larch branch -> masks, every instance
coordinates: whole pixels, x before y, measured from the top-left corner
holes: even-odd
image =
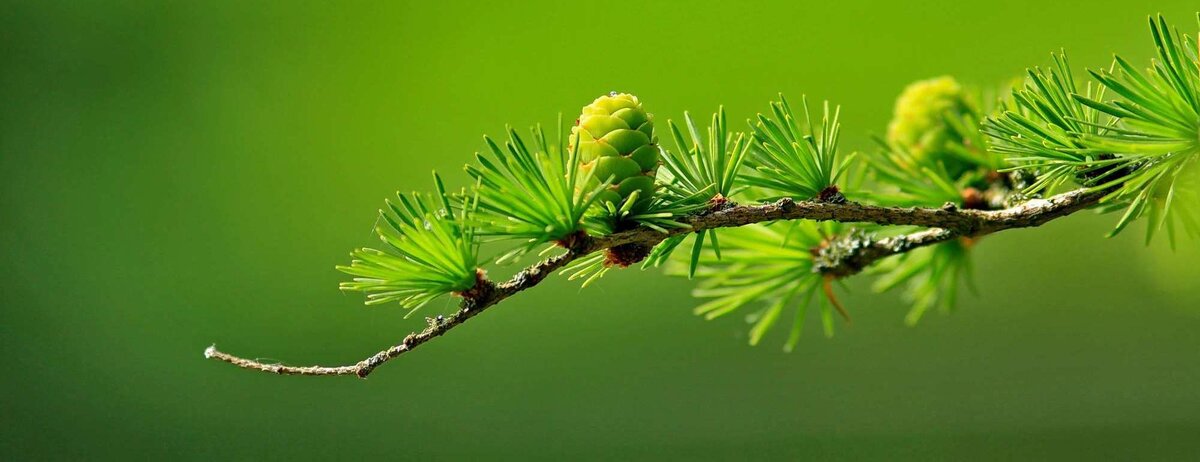
[[[816,270],[838,278],[853,275],[881,259],[959,237],[976,237],[1008,229],[1040,226],[1049,221],[1096,205],[1104,194],[1080,189],[1044,199],[1033,199],[1009,208],[991,211],[959,209],[950,204],[940,208],[888,207],[846,202],[795,201],[787,198],[771,203],[751,205],[723,205],[681,220],[689,226],[663,233],[644,227],[600,237],[581,236],[571,242],[565,252],[532,265],[503,283],[494,283],[482,277],[476,287],[466,294],[455,313],[431,320],[424,330],[409,334],[398,344],[381,351],[353,365],[337,366],[289,366],[243,358],[219,351],[214,345],[205,350],[205,357],[224,361],[243,368],[284,375],[352,375],[365,378],[380,365],[409,351],[444,333],[513,295],[538,284],[550,274],[580,257],[624,244],[638,244],[651,247],[669,237],[713,228],[734,227],[766,222],[797,219],[926,227],[930,229],[909,234],[873,240],[859,240],[835,255],[827,254],[819,259]]]

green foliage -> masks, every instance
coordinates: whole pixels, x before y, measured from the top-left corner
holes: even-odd
[[[541,243],[564,239],[582,229],[584,216],[606,187],[606,183],[593,184],[592,175],[580,173],[577,151],[563,150],[561,136],[556,146],[550,146],[541,127],[532,129],[533,151],[512,129],[508,129],[508,138],[502,147],[490,138],[484,137],[489,150],[488,154],[476,154],[478,165],[467,165],[466,172],[478,182],[475,190],[479,211],[475,218],[483,235],[526,240],[527,245],[519,250],[524,250]]]
[[[711,300],[695,308],[694,312],[710,320],[739,310],[756,308],[747,318],[752,323],[749,338],[750,345],[757,345],[767,332],[780,321],[785,310],[793,310],[785,349],[791,351],[800,338],[808,308],[816,301],[825,335],[833,336],[834,309],[840,309],[832,295],[831,281],[814,270],[814,255],[841,231],[841,224],[802,221],[769,225],[754,225],[728,230],[723,241],[724,253],[719,260],[711,249],[701,253],[701,266],[694,272],[698,283],[692,295]],[[667,270],[669,274],[683,275],[690,272],[690,267],[677,259]],[[817,297],[817,292],[825,292],[823,296]]]
[[[1116,121],[1084,103],[1075,95],[1080,95],[1089,100],[1102,100],[1106,88],[1089,84],[1080,92],[1065,53],[1052,54],[1054,65],[1047,69],[1035,68],[1028,71],[1028,81],[1020,88],[1014,90],[1012,106],[1001,114],[990,118],[984,126],[984,132],[992,138],[995,151],[1005,156],[1014,167],[1033,171],[1038,179],[1025,189],[1026,194],[1038,194],[1058,190],[1066,184],[1076,181],[1090,182],[1103,181],[1113,173],[1120,171],[1130,160],[1105,158],[1108,153],[1092,151],[1083,138],[1105,135]]]
[[[1128,203],[1127,211],[1118,223],[1114,235],[1134,219],[1148,216],[1147,241],[1160,229],[1167,227],[1170,234],[1174,235],[1175,214],[1191,236],[1198,235],[1196,202],[1174,201],[1179,189],[1187,189],[1186,195],[1194,195],[1198,186],[1193,172],[1200,156],[1200,71],[1195,40],[1170,28],[1162,16],[1149,20],[1158,55],[1148,70],[1141,72],[1120,57],[1116,57],[1116,72],[1098,71],[1091,74],[1102,84],[1124,99],[1105,103],[1085,98],[1080,101],[1119,120],[1119,129],[1085,137],[1092,150],[1109,152],[1140,162],[1135,173],[1111,180],[1097,187],[1115,187],[1109,198]]]
[[[960,208],[988,209],[1000,206],[984,197],[985,191],[996,200],[1016,195],[1011,177],[998,172],[1008,166],[1003,156],[996,151],[981,126],[986,113],[1000,109],[999,101],[982,91],[965,89],[948,76],[914,83],[907,88],[897,101],[895,115],[889,126],[887,140],[877,139],[882,151],[870,161],[870,169],[877,184],[877,192],[862,194],[876,202],[887,205],[936,207],[951,204]],[[956,239],[912,251],[879,264],[874,271],[879,277],[873,288],[880,293],[905,284],[904,298],[911,304],[906,323],[915,325],[925,312],[936,306],[942,312],[951,312],[957,298],[958,285],[970,272],[970,241]]]
[[[703,209],[707,206],[705,202],[700,202],[698,194],[683,195],[684,191],[679,191],[669,187],[659,192],[646,202],[641,213],[634,214],[632,206],[637,197],[637,193],[630,196],[631,200],[625,201],[621,210],[613,211],[607,210],[605,214],[593,217],[588,223],[588,230],[594,234],[609,234],[615,230],[611,227],[614,218],[617,223],[632,223],[664,233],[668,233],[668,228],[687,228],[685,224],[678,222],[678,217]],[[615,263],[610,258],[610,252],[600,252],[572,261],[559,274],[569,275],[568,280],[583,279],[582,287],[585,288],[605,275],[616,265],[625,267],[628,263]],[[646,261],[650,261],[658,255],[661,244],[653,249]],[[663,242],[679,241],[684,236],[673,236]]]
[[[1121,129],[1087,136],[1091,148],[1130,155],[1155,156],[1169,156],[1181,153],[1193,154],[1200,150],[1200,75],[1197,60],[1196,41],[1171,29],[1160,15],[1157,19],[1151,18],[1150,24],[1158,55],[1147,71],[1140,71],[1122,58],[1116,57],[1115,71],[1093,71],[1092,75],[1102,84],[1125,99],[1105,103],[1085,97],[1079,97],[1081,102],[1120,119]]]
[[[875,192],[864,192],[860,194],[879,203],[891,205],[936,207],[948,203],[966,207],[963,194],[971,188],[980,191],[999,186],[996,172],[1006,167],[1005,159],[995,151],[981,127],[985,114],[999,106],[996,98],[982,91],[966,89],[948,76],[911,84],[898,99],[895,115],[889,125],[887,139],[876,139],[881,151],[869,161],[869,169],[878,184]]]
[[[712,117],[712,121],[706,132],[706,136],[702,136],[695,122],[687,111],[683,118],[687,131],[686,137],[677,124],[669,120],[668,125],[677,149],[673,151],[666,151],[663,157],[665,169],[664,183],[679,188],[685,195],[696,195],[703,201],[719,197],[727,198],[735,194],[735,188],[743,162],[751,145],[743,133],[730,134],[724,107],[720,107]]]
[[[614,208],[612,202],[599,203],[592,209],[594,213],[588,215],[585,224],[589,233],[595,235],[608,235],[620,229],[627,229],[638,226],[643,226],[665,233],[668,229],[686,227],[678,218],[704,208],[706,204],[698,200],[699,194],[688,194],[670,185],[656,184],[656,192],[648,198],[642,199],[640,191],[635,191],[622,202],[620,208]]]
[[[880,150],[854,173],[869,172],[872,183],[861,192],[849,173],[853,156],[838,155],[839,110],[824,102],[818,124],[804,99],[802,118],[782,96],[743,133],[731,132],[722,107],[703,131],[687,112],[680,125],[668,120],[674,150],[657,145],[652,118],[634,95],[611,93],[584,107],[566,148],[561,132],[552,146],[540,126],[533,129],[531,146],[509,128],[504,145],[485,137],[488,150],[466,169],[476,185],[469,191],[449,196],[438,178],[436,194],[403,196],[388,204],[377,230],[387,250],[359,249],[350,265],[338,268],[356,277],[341,288],[369,293],[368,304],[396,301],[413,309],[443,294],[470,291],[478,281],[478,235],[498,240],[519,239],[525,243],[499,260],[523,254],[538,245],[576,249],[583,236],[595,237],[642,227],[664,233],[687,226],[688,214],[715,212],[738,201],[753,202],[784,198],[840,203],[848,185],[856,199],[889,206],[956,207],[992,211],[1032,195],[1047,194],[1074,183],[1105,194],[1105,205],[1126,210],[1115,231],[1142,217],[1147,218],[1147,240],[1162,228],[1174,239],[1179,227],[1192,236],[1200,235],[1200,68],[1194,39],[1172,30],[1161,17],[1150,21],[1158,56],[1144,72],[1118,57],[1110,70],[1091,72],[1096,82],[1078,83],[1064,54],[1054,54],[1052,67],[1029,69],[1027,80],[1002,101],[943,77],[914,83],[901,93]],[[833,312],[842,311],[833,294],[834,271],[816,272],[816,260],[872,240],[875,233],[909,232],[913,229],[798,221],[747,226],[674,235],[650,249],[635,242],[580,256],[559,272],[591,284],[612,269],[643,261],[643,269],[667,263],[667,272],[699,280],[694,295],[707,300],[695,312],[709,319],[740,311],[751,312],[750,344],[756,344],[792,309],[787,350],[797,343],[809,308],[816,304],[826,336],[833,333]],[[905,321],[913,325],[929,310],[951,311],[961,282],[970,280],[972,238],[963,237],[909,251],[878,264],[876,291],[904,287],[904,297],[913,305]],[[690,240],[690,252],[674,252]]]
[[[927,157],[917,157],[900,146],[889,145],[884,141],[878,140],[882,148],[881,152],[870,159],[870,171],[881,188],[879,192],[867,192],[862,195],[878,203],[903,206],[939,206],[946,203],[961,205],[962,199],[961,186],[951,175],[943,163]]]
[[[475,210],[475,201],[468,201],[459,213],[455,213],[440,177],[435,174],[436,194],[397,194],[396,201],[386,200],[387,209],[380,211],[380,222],[374,230],[385,246],[385,250],[366,248],[355,250],[352,254],[353,260],[349,266],[338,266],[337,269],[353,276],[353,281],[341,283],[341,290],[367,292],[367,304],[381,304],[395,301],[413,311],[433,299],[445,294],[469,290],[477,283],[476,266],[478,246],[475,229],[470,225],[471,217]]]
[[[904,321],[909,325],[915,325],[930,308],[937,307],[943,314],[952,311],[956,303],[959,282],[965,282],[974,289],[970,253],[970,248],[973,241],[965,239],[956,239],[928,247],[917,249],[890,259],[879,265],[878,272],[882,274],[875,282],[873,289],[878,292],[888,291],[905,284],[904,298],[912,305]]]
[[[1045,176],[1036,187],[1042,188],[1065,183],[1073,171],[1075,181],[1107,194],[1104,200],[1113,209],[1126,209],[1112,234],[1116,234],[1137,218],[1147,217],[1147,243],[1158,230],[1166,228],[1173,245],[1177,223],[1191,236],[1200,236],[1196,196],[1200,186],[1196,179],[1200,153],[1200,67],[1195,40],[1171,28],[1162,16],[1150,19],[1150,27],[1158,56],[1144,72],[1119,56],[1111,69],[1090,72],[1103,89],[1078,93],[1064,58],[1056,58],[1056,68],[1049,73],[1031,72],[1034,85],[1016,93],[1020,112],[1010,112],[993,121],[989,133],[1006,143],[1004,149],[1014,160],[1038,169]],[[1103,101],[1104,90],[1113,92],[1119,99]]]
[[[757,121],[750,123],[754,144],[746,164],[754,170],[745,176],[745,185],[761,188],[767,192],[766,200],[788,197],[799,199],[815,199],[827,188],[834,186],[850,164],[838,155],[839,121],[840,108],[835,108],[831,114],[828,102],[824,102],[819,131],[814,126],[806,99],[801,100],[804,113],[804,121],[797,120],[786,99],[780,94],[780,100],[771,104],[771,115],[758,114]]]
[[[679,196],[686,198],[697,207],[722,204],[739,191],[735,187],[751,144],[743,133],[730,135],[724,108],[720,107],[703,137],[691,115],[685,112],[684,117],[687,135],[672,120],[668,122],[677,150],[664,150],[664,168],[662,181],[666,189]],[[698,265],[700,253],[707,239],[715,255],[720,258],[720,248],[716,229],[693,233],[689,278],[693,275]],[[644,263],[643,268],[661,265],[686,239],[688,235],[670,237],[656,246]]]
[[[929,308],[936,306],[943,312],[950,312],[955,304],[958,284],[969,271],[969,248],[957,239],[912,251],[886,260],[874,269],[879,278],[873,288],[877,292],[885,292],[907,282],[903,297],[911,306],[905,320],[909,325],[915,325]],[[944,163],[929,156],[918,158],[900,147],[879,139],[884,152],[872,158],[871,169],[883,192],[867,195],[879,203],[900,206],[937,206],[948,203],[961,207],[965,206],[964,191],[978,179],[969,172],[976,166],[963,162],[965,170],[956,178],[947,170]],[[902,231],[913,231],[909,227]]]

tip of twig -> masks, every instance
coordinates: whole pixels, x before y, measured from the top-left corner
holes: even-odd
[[[204,351],[204,356],[206,359],[210,359],[214,357],[217,351],[215,345],[215,344],[208,346]]]

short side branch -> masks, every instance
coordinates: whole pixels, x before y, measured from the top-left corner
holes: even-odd
[[[851,235],[834,241],[817,256],[814,267],[817,272],[836,278],[849,277],[862,271],[881,259],[894,255],[905,253],[918,248],[944,242],[959,237],[959,233],[947,229],[933,228],[918,232],[875,240],[859,235]]]
[[[975,217],[973,223],[957,228],[934,228],[909,234],[867,241],[860,236],[847,236],[823,250],[817,261],[816,271],[839,278],[855,275],[883,258],[908,252],[914,249],[962,237],[974,238],[1007,229],[1039,226],[1051,220],[1071,214],[1097,204],[1105,193],[1077,190],[1048,198],[1030,200],[1011,208],[994,211],[962,210],[961,214]]]

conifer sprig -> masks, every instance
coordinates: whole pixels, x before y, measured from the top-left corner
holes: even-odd
[[[1039,194],[1057,190],[1072,182],[1089,183],[1100,181],[1122,171],[1131,159],[1115,158],[1106,152],[1097,152],[1085,142],[1085,137],[1102,136],[1112,130],[1115,120],[1092,107],[1081,102],[1080,95],[1086,100],[1103,100],[1105,87],[1088,82],[1082,90],[1076,82],[1065,52],[1052,54],[1053,65],[1046,69],[1034,68],[1027,71],[1027,83],[1013,91],[1012,107],[989,119],[983,126],[983,132],[993,139],[993,149],[1006,157],[1013,166],[1008,170],[1031,169],[1038,179],[1025,189],[1026,194]]]
[[[704,208],[705,204],[700,193],[691,193],[669,184],[656,183],[654,192],[647,198],[641,198],[642,191],[635,191],[623,200],[619,206],[611,202],[598,202],[592,209],[599,212],[587,216],[586,222],[589,233],[595,235],[606,235],[617,231],[616,224],[635,227],[642,226],[664,233],[668,230],[687,226],[679,222],[679,218]]]
[[[927,157],[917,157],[901,146],[889,144],[881,139],[877,139],[880,149],[877,155],[870,158],[869,171],[878,184],[880,190],[876,192],[862,192],[863,196],[879,203],[904,206],[935,206],[947,203],[961,205],[962,199],[961,188],[947,170],[944,164]]]
[[[841,309],[832,295],[831,280],[814,270],[814,260],[820,249],[834,239],[841,226],[837,223],[816,223],[807,220],[787,224],[755,225],[729,230],[724,235],[724,253],[719,260],[712,250],[705,250],[701,256],[702,263],[694,273],[698,283],[692,295],[710,300],[694,308],[694,313],[711,320],[746,308],[758,307],[748,318],[752,324],[749,337],[750,345],[757,345],[768,331],[782,319],[784,311],[792,311],[789,333],[784,348],[790,352],[800,339],[808,309],[816,298],[823,330],[826,336],[833,336],[834,309]],[[682,275],[690,274],[691,269],[680,261],[667,269],[668,274]]]
[[[1033,82],[1039,86],[1016,93],[1024,114],[1009,114],[992,121],[988,132],[999,139],[1014,161],[1034,165],[1047,176],[1034,186],[1044,187],[1064,183],[1073,170],[1076,181],[1094,190],[1109,192],[1104,199],[1109,209],[1126,209],[1110,236],[1117,234],[1137,218],[1147,217],[1147,242],[1164,227],[1174,243],[1177,222],[1191,236],[1200,236],[1200,204],[1180,198],[1196,196],[1200,186],[1195,171],[1200,160],[1200,64],[1197,57],[1197,44],[1192,38],[1171,28],[1162,16],[1150,18],[1150,30],[1158,55],[1145,72],[1118,56],[1111,70],[1090,71],[1103,89],[1078,93],[1064,60],[1056,60],[1057,72],[1048,75],[1033,73]],[[1120,98],[1104,101],[1104,89]]]
[[[353,251],[351,265],[336,268],[355,277],[352,281],[341,284],[341,290],[367,292],[367,305],[397,302],[403,307],[413,311],[441,295],[469,290],[476,284],[478,242],[471,221],[476,202],[470,198],[456,214],[440,177],[435,174],[436,194],[397,194],[395,201],[386,201],[387,208],[379,211],[380,222],[374,230],[385,246],[383,250],[364,248]]]
[[[720,107],[713,117],[704,137],[689,113],[684,112],[684,124],[687,135],[673,120],[667,122],[676,146],[676,150],[664,150],[662,178],[665,189],[685,199],[698,208],[726,203],[741,189],[735,189],[751,144],[743,133],[730,134],[724,108]],[[707,241],[718,259],[721,254],[716,229],[694,233],[688,277],[694,274],[698,264],[700,253]],[[689,235],[670,237],[654,248],[643,264],[643,268],[662,265]]]
[[[485,136],[488,154],[476,153],[477,165],[466,165],[466,172],[478,182],[474,193],[477,197],[479,212],[474,218],[480,223],[480,234],[506,239],[522,239],[527,245],[518,250],[526,250],[541,243],[562,240],[582,230],[585,215],[608,185],[604,181],[587,188],[591,172],[580,172],[577,145],[569,151],[563,148],[561,132],[556,146],[549,145],[541,126],[532,128],[533,150],[525,143],[515,131],[510,129],[503,147],[490,138]]]
[[[1196,226],[1199,203],[1175,200],[1181,195],[1193,196],[1200,187],[1194,173],[1200,158],[1200,62],[1198,58],[1197,43],[1194,39],[1171,28],[1161,15],[1149,20],[1158,55],[1147,71],[1140,71],[1123,59],[1117,56],[1115,71],[1092,71],[1093,77],[1123,99],[1105,102],[1078,96],[1081,102],[1119,119],[1119,129],[1083,137],[1093,150],[1110,152],[1139,161],[1139,167],[1129,175],[1107,181],[1095,188],[1115,188],[1107,200],[1129,203],[1113,234],[1117,233],[1134,220],[1143,216],[1148,216],[1146,239],[1148,243],[1157,230],[1167,228],[1174,244],[1174,226],[1178,221],[1192,237],[1200,234],[1200,226]]]
[[[766,194],[762,199],[771,200],[783,197],[810,199],[816,198],[829,188],[837,186],[837,182],[849,164],[838,154],[839,124],[840,106],[831,110],[828,102],[823,103],[820,124],[815,127],[806,98],[802,98],[803,121],[798,119],[786,99],[780,94],[780,100],[771,104],[771,115],[758,114],[757,121],[750,123],[754,144],[746,165],[753,169],[751,174],[746,175],[744,181],[747,186],[762,188]]]
[[[1123,58],[1116,56],[1115,71],[1091,71],[1092,77],[1124,99],[1106,102],[1099,101],[1083,96],[1077,97],[1081,102],[1119,119],[1123,129],[1085,136],[1092,149],[1137,156],[1157,157],[1200,152],[1200,68],[1197,59],[1196,41],[1170,28],[1163,17],[1150,18],[1151,30],[1158,54],[1147,71],[1140,71]]]
[[[959,284],[966,283],[974,292],[974,287],[970,248],[974,241],[969,239],[954,239],[935,245],[915,250],[898,256],[880,265],[877,271],[881,274],[872,287],[876,292],[885,292],[906,284],[904,296],[911,306],[904,322],[909,325],[915,325],[929,309],[936,307],[940,312],[949,313],[954,309],[957,299]]]
[[[707,201],[713,198],[728,198],[735,194],[741,168],[751,145],[744,133],[729,133],[725,108],[721,106],[712,117],[711,123],[703,136],[689,112],[684,112],[684,125],[686,133],[672,120],[667,121],[676,149],[664,151],[663,162],[665,168],[664,183],[674,185],[686,193],[697,195],[700,201]]]
[[[981,127],[987,109],[998,110],[1000,103],[986,97],[986,92],[966,90],[949,76],[910,84],[899,99],[887,140],[877,140],[884,152],[871,160],[870,167],[881,193],[865,194],[879,203],[902,206],[947,206],[978,209],[993,208],[1007,196],[1014,195],[1012,180],[1000,172],[1008,165],[1002,155],[997,153]],[[970,285],[970,250],[975,240],[951,239],[940,243],[896,256],[881,263],[873,272],[880,276],[873,288],[877,292],[884,292],[905,284],[904,297],[911,305],[905,322],[913,326],[931,308],[937,306],[941,312],[951,312],[956,301],[959,283],[965,280]]]

